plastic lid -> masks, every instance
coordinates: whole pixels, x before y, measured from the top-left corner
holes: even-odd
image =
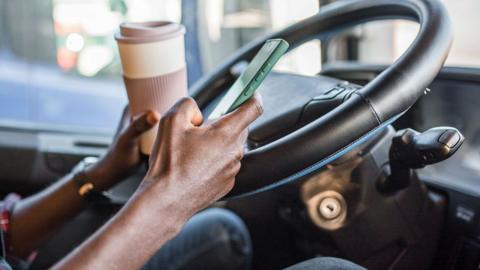
[[[169,39],[180,35],[184,35],[186,31],[184,26],[180,24],[174,22],[164,21],[150,21],[152,22],[130,23],[124,23],[120,24],[120,31],[115,34],[115,38],[118,42],[133,43],[143,43],[154,42]]]

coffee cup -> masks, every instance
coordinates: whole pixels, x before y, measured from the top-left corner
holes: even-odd
[[[137,116],[149,110],[155,110],[161,114],[165,114],[180,98],[188,96],[184,38],[185,28],[182,24],[164,21],[154,21],[139,23],[121,23],[120,31],[115,34],[118,46],[123,72],[123,77],[127,92],[130,112],[133,117]],[[159,126],[155,126],[140,137],[140,151],[148,156],[151,152]]]

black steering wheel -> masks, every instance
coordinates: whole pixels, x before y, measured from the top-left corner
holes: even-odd
[[[350,0],[328,5],[315,15],[278,32],[268,35],[245,46],[216,70],[193,86],[191,90],[192,96],[203,110],[215,99],[222,94],[235,79],[229,70],[238,62],[251,60],[267,38],[282,38],[290,42],[290,50],[308,41],[343,30],[348,27],[371,21],[389,19],[407,19],[420,23],[420,29],[416,38],[407,51],[395,62],[369,83],[354,93],[340,105],[327,113],[317,115],[316,119],[280,138],[246,152],[242,162],[242,167],[236,178],[236,185],[227,197],[238,197],[266,190],[298,179],[319,169],[364,141],[373,134],[391,123],[414,104],[441,69],[449,51],[453,37],[452,27],[447,12],[439,0]]]

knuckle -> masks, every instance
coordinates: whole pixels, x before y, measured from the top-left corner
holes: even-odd
[[[222,197],[226,195],[229,191],[231,191],[235,184],[235,178],[233,177],[227,177],[229,178],[225,178],[222,184],[222,185],[219,186],[219,192],[220,197]]]
[[[184,97],[180,99],[168,110],[167,114],[172,113],[177,113],[183,109],[181,108],[188,106],[189,101],[190,102],[188,97]]]
[[[240,170],[241,166],[240,160],[234,159],[230,164],[229,168],[228,172],[229,171],[228,175],[230,176],[234,176],[237,175]]]
[[[230,178],[227,182],[225,194],[231,191],[233,188],[235,184],[235,178]]]
[[[255,100],[254,104],[255,114],[258,116],[262,115],[264,111],[264,109],[263,105],[260,101],[256,100]]]
[[[148,125],[147,125],[145,117],[144,117],[137,119],[133,124],[133,128],[137,131],[139,132],[142,131],[147,128]]]
[[[159,130],[163,132],[171,132],[173,128],[174,130],[178,129],[178,125],[177,122],[179,122],[175,120],[175,115],[173,114],[169,114],[162,118],[162,119],[159,126]]]
[[[236,151],[234,155],[235,159],[235,160],[239,161],[243,159],[244,154],[243,150],[239,150],[237,151]]]
[[[179,104],[182,106],[191,107],[196,105],[195,101],[190,97],[184,97],[180,99]]]
[[[241,162],[237,162],[237,164],[235,166],[235,171],[234,169],[235,173],[236,176],[241,169]]]
[[[167,125],[172,126],[177,126],[179,123],[181,118],[178,111],[173,111],[175,112],[170,112],[166,114],[164,118],[162,118],[162,122],[165,122]]]

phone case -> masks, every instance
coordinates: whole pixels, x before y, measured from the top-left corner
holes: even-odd
[[[245,91],[238,97],[227,112],[228,113],[236,109],[244,103],[251,98],[256,90],[271,71],[273,67],[288,49],[289,45],[285,40],[281,39],[273,39],[266,42],[278,42],[278,44],[260,70],[254,77],[247,86]]]

